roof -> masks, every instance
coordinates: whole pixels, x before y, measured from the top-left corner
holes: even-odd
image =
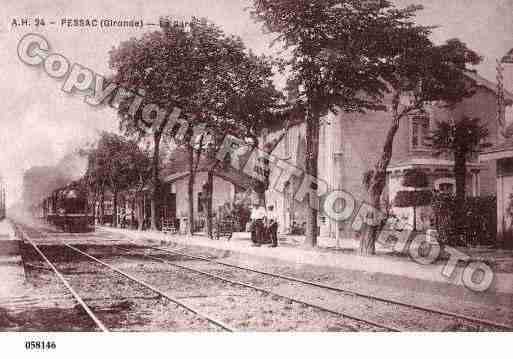
[[[469,71],[465,71],[464,74],[471,80],[475,82],[476,86],[484,88],[496,94],[498,93],[498,85],[495,83],[483,77],[476,72]],[[295,107],[295,111],[291,111],[289,114],[288,126],[291,127],[305,122],[304,110],[299,104]],[[513,105],[513,93],[505,89],[504,90],[504,97],[506,105],[510,106]],[[284,128],[285,122],[277,122],[268,128],[272,131],[278,131]]]
[[[186,172],[180,172],[172,174],[165,176],[161,176],[163,177],[162,179],[164,182],[171,183],[188,176],[189,172],[188,171]]]
[[[436,167],[442,169],[450,168],[451,170],[454,166],[454,162],[455,161],[441,158],[428,157],[423,158],[411,158],[393,163],[388,167],[387,172],[400,171],[415,168],[429,168]],[[476,163],[468,162],[467,167],[471,169],[481,169],[482,165]]]
[[[477,86],[483,87],[497,94],[498,90],[498,85],[495,83],[486,79],[478,74],[479,73],[475,72],[466,71],[465,74],[466,76],[475,82]],[[507,105],[513,105],[513,94],[505,89],[504,90],[504,97]]]
[[[223,166],[219,165],[215,166],[217,160],[201,156],[197,171],[200,172],[205,172],[213,169],[215,176],[243,188],[252,188],[257,185],[259,181],[240,170],[236,169],[231,166]],[[171,153],[171,159],[161,172],[161,177],[164,182],[171,183],[186,177],[190,174],[188,154],[185,150],[177,149]],[[241,156],[240,161],[242,163],[246,163],[251,155],[251,151],[248,151],[245,155]]]
[[[513,48],[509,50],[507,54],[502,57],[501,62],[503,64],[513,64]]]
[[[508,136],[504,141],[493,146],[482,152],[479,157],[479,160],[484,162],[488,161],[492,161],[507,158],[513,158],[513,138]]]
[[[186,176],[189,172],[189,157],[188,152],[183,149],[179,148],[172,151],[170,155],[170,159],[163,167],[161,173],[161,177],[163,181],[170,182],[175,181],[180,178]],[[198,166],[198,171],[208,171],[213,164],[213,160],[209,159],[204,156],[201,156],[199,165]]]

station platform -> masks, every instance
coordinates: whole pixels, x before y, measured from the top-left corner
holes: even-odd
[[[26,290],[25,278],[25,274],[21,256],[20,253],[20,241],[15,235],[14,229],[8,220],[1,220],[0,223],[0,299],[13,297],[19,295],[24,294]]]
[[[334,250],[325,247],[315,248],[306,248],[299,239],[291,238],[280,238],[280,246],[276,248],[271,248],[267,246],[252,247],[247,233],[235,234],[231,241],[221,240],[212,240],[205,236],[197,236],[171,235],[153,231],[143,231],[120,229],[108,227],[97,228],[106,232],[121,234],[135,241],[148,241],[161,244],[174,243],[182,245],[197,246],[222,250],[227,250],[243,254],[297,263],[338,268],[349,270],[403,277],[417,280],[441,283],[457,286],[463,289],[464,285],[462,278],[463,266],[456,267],[453,274],[450,278],[446,277],[442,273],[447,263],[445,262],[428,265],[418,264],[407,257],[391,256],[361,257],[353,254],[344,249]],[[488,291],[494,293],[513,294],[513,273],[494,272],[494,281]],[[356,246],[355,240],[346,240],[339,244],[349,246]]]
[[[0,220],[0,257],[12,256],[19,255],[19,247],[20,241],[15,235],[14,229],[8,220]]]

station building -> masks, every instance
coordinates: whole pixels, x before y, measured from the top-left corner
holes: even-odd
[[[411,169],[421,169],[428,175],[430,188],[445,191],[455,191],[455,181],[453,171],[453,162],[451,158],[435,157],[432,150],[426,144],[426,138],[436,126],[437,121],[457,120],[465,117],[480,118],[490,131],[488,142],[497,143],[497,116],[498,110],[497,85],[472,72],[468,77],[478,85],[476,93],[450,109],[440,104],[433,104],[425,108],[425,113],[415,114],[403,121],[395,138],[393,155],[388,171],[387,183],[382,200],[383,204],[392,203],[392,211],[402,219],[413,225],[413,208],[398,208],[393,206],[396,194],[404,189],[401,184],[405,171]],[[352,194],[358,202],[367,199],[367,192],[363,182],[364,174],[373,168],[381,155],[386,135],[391,122],[391,113],[383,112],[351,113],[340,113],[326,115],[321,121],[318,166],[319,177],[328,184],[330,190],[341,189]],[[300,184],[299,180],[292,179],[282,194],[272,189],[267,192],[267,203],[277,209],[281,219],[280,231],[290,233],[295,226],[303,226],[306,221],[305,205],[292,199]],[[285,160],[296,167],[304,169],[306,150],[306,127],[304,122],[300,119],[291,127],[272,155]],[[473,196],[496,194],[496,163],[492,162],[480,163],[476,157],[468,163],[467,193]],[[320,214],[318,221],[320,236],[334,239],[342,236],[353,237],[351,230]],[[425,207],[417,211],[417,229],[428,229],[430,225],[430,207]],[[513,105],[513,94],[505,93],[506,106]],[[274,129],[268,134],[264,134],[265,140],[278,134],[280,129]]]
[[[184,151],[176,150],[170,155],[171,161],[163,170],[162,177],[162,195],[161,218],[169,221],[175,219],[177,224],[178,230],[185,233],[189,225],[188,221],[189,203],[189,190],[188,190],[190,174],[188,154]],[[195,231],[204,231],[206,224],[207,211],[206,204],[205,205],[207,188],[211,180],[212,190],[212,208],[215,213],[219,207],[234,203],[237,185],[232,181],[226,177],[222,170],[214,168],[214,163],[202,157],[197,165],[195,172],[193,191],[192,190],[194,215],[195,221],[194,225]]]
[[[414,114],[403,120],[395,137],[393,155],[388,171],[387,182],[382,199],[383,205],[391,204],[394,215],[413,225],[413,208],[398,208],[394,206],[396,194],[404,189],[402,182],[406,170],[419,169],[427,173],[430,189],[455,192],[455,183],[452,158],[446,157],[435,157],[425,140],[439,121],[456,121],[464,117],[479,118],[487,127],[490,134],[487,142],[499,144],[497,116],[499,109],[497,98],[497,85],[474,73],[468,73],[469,81],[473,81],[477,87],[475,94],[450,108],[441,103],[433,103],[426,107],[422,113]],[[391,122],[391,113],[384,111],[364,113],[331,113],[322,118],[320,126],[318,168],[319,178],[327,182],[329,190],[343,190],[352,194],[357,201],[366,201],[367,192],[363,182],[364,174],[373,168],[381,155],[385,138]],[[209,173],[212,177],[214,214],[221,206],[236,202],[252,185],[247,176],[234,174],[221,168],[213,167],[211,162],[201,158],[197,168],[193,192],[194,214],[196,223],[192,224],[197,231],[203,230],[206,222],[206,209],[204,203],[205,186],[209,183]],[[161,172],[162,188],[160,218],[164,221],[175,221],[177,229],[188,227],[188,182],[190,171],[187,151],[175,150]],[[267,129],[260,138],[260,143],[266,144],[276,142],[272,155],[304,171],[306,160],[306,128],[304,120],[298,115],[290,119],[286,131],[278,125]],[[271,188],[265,194],[267,206],[273,206],[280,224],[279,229],[281,233],[297,233],[305,226],[307,213],[305,205],[293,199],[303,179],[291,178],[282,194]],[[467,162],[467,193],[471,196],[496,195],[498,190],[496,173],[504,165],[495,161],[478,161],[477,157]],[[318,220],[318,231],[320,236],[329,240],[355,237],[350,228],[334,221],[320,213]],[[124,207],[131,207],[131,214],[148,221],[150,217],[150,191],[146,190],[132,204]],[[430,207],[417,208],[417,228],[422,231],[431,227]],[[509,107],[513,105],[513,94],[505,92],[504,104]],[[271,183],[281,170],[271,168]]]
[[[4,219],[6,216],[6,185],[4,180],[2,176],[0,174],[0,220]]]

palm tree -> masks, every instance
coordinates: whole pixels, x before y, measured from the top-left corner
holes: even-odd
[[[471,159],[484,148],[492,145],[483,141],[489,136],[489,131],[486,126],[481,124],[479,118],[464,117],[460,121],[440,122],[437,123],[437,129],[433,131],[428,141],[429,145],[434,149],[434,155],[439,156],[445,154],[453,157],[454,161],[454,173],[456,184],[456,191],[455,200],[456,210],[460,211],[464,208],[466,193],[466,183],[467,161]],[[464,220],[464,213],[457,213],[455,217]]]

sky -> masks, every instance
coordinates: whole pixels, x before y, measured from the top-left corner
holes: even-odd
[[[262,33],[260,25],[253,22],[245,8],[249,2],[245,0],[99,0],[78,1],[60,0],[53,1],[3,0],[0,11],[0,102],[5,107],[0,114],[0,175],[4,177],[8,188],[8,203],[13,204],[21,195],[22,175],[25,170],[36,165],[53,165],[68,152],[95,139],[98,133],[103,130],[115,131],[118,125],[114,111],[108,108],[94,108],[85,104],[80,96],[66,94],[60,90],[63,82],[51,78],[39,68],[33,68],[22,63],[17,56],[17,45],[21,38],[29,32],[39,33],[45,36],[54,51],[62,54],[69,59],[102,74],[108,74],[108,51],[123,40],[139,35],[156,27],[147,27],[140,29],[123,28],[103,29],[61,28],[60,23],[62,18],[84,18],[141,19],[146,23],[157,23],[160,15],[206,17],[223,28],[226,33],[238,35],[243,39],[247,46],[258,54],[277,54],[278,48],[269,49],[271,37]],[[394,0],[397,5],[421,4],[426,8],[418,14],[417,21],[423,25],[439,25],[433,32],[432,38],[437,44],[457,36],[485,58],[478,70],[483,76],[493,81],[495,77],[495,59],[503,56],[513,45],[513,0]],[[27,18],[42,17],[48,24],[44,27],[11,27],[12,21]],[[513,91],[513,67],[510,76],[506,80]],[[57,25],[49,25],[48,21],[55,21]]]

